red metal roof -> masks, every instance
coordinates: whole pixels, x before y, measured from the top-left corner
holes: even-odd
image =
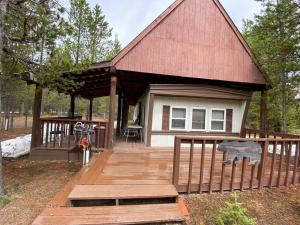
[[[257,84],[266,84],[267,81],[264,74],[257,65],[249,47],[236,27],[218,0],[177,0],[114,58],[112,64],[119,70],[131,71],[193,78],[228,81]]]

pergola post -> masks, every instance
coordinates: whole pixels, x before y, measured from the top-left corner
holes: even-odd
[[[92,121],[93,107],[93,98],[91,98],[89,104],[89,120]]]
[[[123,95],[120,93],[119,92],[118,99],[118,107],[117,122],[117,127],[116,134],[119,138],[121,131],[121,115],[122,111],[123,99]]]
[[[117,82],[117,78],[116,76],[112,76],[111,78],[110,87],[110,95],[109,112],[109,117],[108,126],[107,145],[108,149],[112,149],[113,145],[114,127],[115,108],[115,106],[116,90]]]
[[[264,132],[266,131],[267,112],[267,92],[265,91],[261,91],[261,95],[260,110],[260,130]],[[263,134],[261,134],[260,138],[265,138],[265,135]]]
[[[42,97],[43,91],[41,86],[37,84],[36,83],[35,95],[34,99],[33,112],[32,132],[31,145],[31,149],[38,146],[38,144],[41,139],[41,122],[40,118],[42,101]]]
[[[75,95],[73,94],[71,94],[70,103],[70,108],[71,118],[74,119],[75,117]]]
[[[122,114],[122,118],[121,127],[123,129],[127,127],[128,121],[128,115],[129,105],[127,99],[126,100],[125,96],[123,96]]]

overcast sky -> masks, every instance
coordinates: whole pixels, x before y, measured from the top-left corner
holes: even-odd
[[[176,0],[87,0],[93,6],[98,3],[102,8],[107,20],[110,24],[114,31],[118,36],[121,42],[123,47],[127,44],[134,38],[162,12]],[[240,30],[242,27],[242,20],[245,18],[253,18],[253,15],[259,13],[260,9],[260,4],[253,0],[220,0],[220,1]],[[65,6],[69,0],[61,0]]]

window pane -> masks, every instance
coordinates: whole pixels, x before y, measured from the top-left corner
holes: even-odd
[[[212,119],[215,120],[224,120],[225,114],[224,116],[224,111],[222,110],[213,110],[212,113]]]
[[[192,120],[192,129],[199,129],[204,130],[205,128],[205,123],[206,111],[202,109],[193,109]]]
[[[220,130],[224,130],[224,122],[220,121],[212,121],[211,124],[211,129],[213,130],[217,130],[215,131]]]
[[[185,119],[186,117],[186,109],[178,108],[173,108],[172,115],[173,118],[181,118]]]
[[[172,128],[175,129],[185,129],[185,120],[179,119],[172,119]]]

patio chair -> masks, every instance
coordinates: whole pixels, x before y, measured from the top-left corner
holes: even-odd
[[[126,142],[128,142],[128,138],[135,138],[139,137],[139,133],[137,129],[134,129],[126,127],[123,132],[123,137],[127,138],[126,139]]]

